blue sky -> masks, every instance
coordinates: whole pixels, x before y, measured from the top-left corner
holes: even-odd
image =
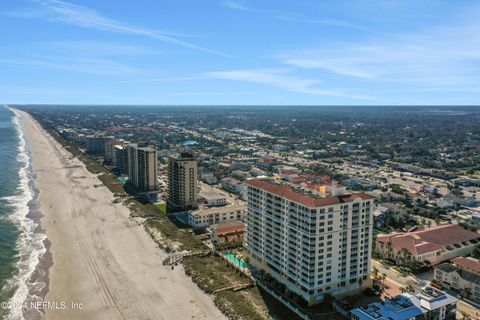
[[[479,1],[421,0],[284,1],[222,0],[121,1],[115,0],[88,1],[26,0],[12,1],[0,0],[0,103],[126,104],[307,104],[311,105],[430,104],[480,104],[480,5]]]

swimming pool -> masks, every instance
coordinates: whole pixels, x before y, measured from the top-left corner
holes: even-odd
[[[248,269],[252,268],[249,264],[244,261],[244,260],[237,258],[235,254],[230,252],[228,252],[223,255],[227,258],[227,259],[231,261],[236,265],[242,269]]]

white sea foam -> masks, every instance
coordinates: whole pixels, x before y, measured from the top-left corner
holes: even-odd
[[[11,304],[18,305],[30,299],[38,300],[38,297],[33,297],[29,296],[31,288],[40,289],[44,284],[36,282],[32,282],[31,278],[46,250],[44,243],[47,235],[35,232],[39,224],[27,216],[30,209],[28,205],[30,201],[34,198],[33,179],[33,174],[31,168],[31,158],[27,143],[22,128],[18,114],[16,112],[13,120],[19,139],[17,159],[20,165],[18,187],[15,195],[1,199],[5,201],[14,209],[9,217],[12,222],[18,229],[20,233],[16,243],[18,254],[18,261],[16,266],[18,270],[16,276],[6,283],[6,289],[16,289],[10,300]],[[10,311],[7,320],[25,319],[21,310],[15,309]]]

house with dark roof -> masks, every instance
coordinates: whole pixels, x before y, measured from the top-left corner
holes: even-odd
[[[451,263],[445,263],[438,265],[434,268],[434,281],[447,289],[452,289],[460,292],[463,296],[480,303],[480,260],[469,257],[460,257],[452,259]]]
[[[444,224],[412,232],[393,233],[384,235],[379,235],[376,240],[376,250],[383,258],[392,260],[399,264],[402,264],[411,259],[424,263],[435,265],[448,260],[461,256],[469,255],[480,242],[480,234],[475,232],[469,231],[458,225],[452,224]]]

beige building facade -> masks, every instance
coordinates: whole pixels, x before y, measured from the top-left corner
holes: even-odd
[[[331,190],[331,194],[322,194],[309,190],[301,190],[285,184],[254,179],[246,181],[248,210],[246,222],[247,228],[244,246],[252,265],[257,269],[262,270],[283,284],[290,290],[301,296],[311,305],[321,302],[327,293],[337,296],[342,296],[358,292],[368,285],[369,280],[373,224],[373,198],[363,193],[347,193],[345,189]]]
[[[158,189],[158,173],[157,152],[154,148],[146,146],[142,144],[129,144],[127,147],[127,153],[128,177],[128,181],[137,188],[144,191],[154,191]]]
[[[197,183],[198,177],[198,172],[196,156],[193,152],[183,152],[176,154],[169,157],[168,166],[168,201],[169,209],[174,211],[190,209],[197,207],[198,191],[198,187]]]

